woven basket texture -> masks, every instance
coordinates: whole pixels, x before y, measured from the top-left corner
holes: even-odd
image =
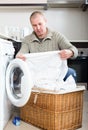
[[[78,128],[82,127],[82,123],[83,105],[83,91],[78,91],[76,92],[72,92],[64,94],[58,94],[44,93],[32,92],[29,100],[26,105],[20,108],[20,116],[22,120],[33,125],[46,130],[74,130]]]

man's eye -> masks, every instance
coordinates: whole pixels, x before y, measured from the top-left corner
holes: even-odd
[[[40,22],[39,25],[42,25]]]

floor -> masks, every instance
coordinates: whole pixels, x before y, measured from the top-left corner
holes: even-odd
[[[40,130],[40,129],[33,126],[22,121],[21,120],[21,124],[19,126],[15,126],[12,122],[12,118],[8,123],[4,130]],[[84,99],[83,112],[83,117],[82,128],[76,130],[88,130],[88,91],[84,91]]]

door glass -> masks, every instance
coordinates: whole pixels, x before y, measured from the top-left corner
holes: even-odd
[[[22,97],[21,88],[21,82],[24,75],[22,70],[18,67],[17,67],[13,69],[12,68],[10,80],[11,87],[11,91],[14,97],[18,99]]]

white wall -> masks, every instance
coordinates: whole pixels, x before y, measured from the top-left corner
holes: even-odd
[[[57,31],[59,31],[65,35],[69,40],[88,40],[88,10],[84,12],[83,12],[81,8],[58,8],[52,9],[54,8],[46,10],[39,9],[40,10],[42,10],[45,14],[47,18],[48,23],[47,23],[49,27]],[[30,33],[32,29],[30,24],[29,22],[29,18],[30,14],[35,10],[33,9],[28,8],[24,8],[16,7],[18,8],[12,7],[8,8],[4,7],[6,8],[0,8],[0,34],[5,34],[6,29],[4,28],[13,26],[16,27],[23,28],[28,27],[30,31],[29,31]],[[34,9],[36,10],[38,10],[38,9]]]

